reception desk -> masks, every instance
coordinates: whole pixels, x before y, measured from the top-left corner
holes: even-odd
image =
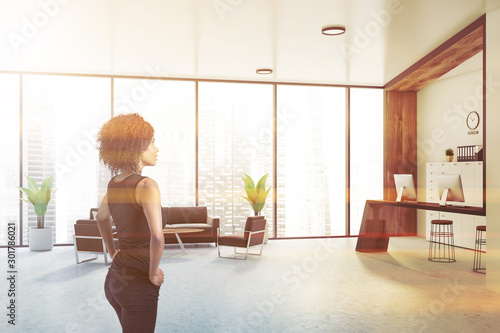
[[[383,252],[387,251],[388,243],[391,236],[416,236],[416,221],[406,221],[400,216],[406,216],[409,214],[400,214],[406,210],[414,210],[418,209],[439,211],[471,215],[486,216],[483,207],[471,207],[441,206],[437,203],[417,202],[400,202],[384,200],[367,200],[365,206],[356,247],[356,251],[363,252]]]

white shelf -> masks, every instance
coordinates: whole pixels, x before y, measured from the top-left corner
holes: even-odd
[[[476,162],[450,162],[426,163],[426,202],[439,203],[439,197],[436,179],[436,174],[460,174],[462,179],[462,183],[465,199],[465,205],[479,207],[483,207],[483,161]],[[463,215],[456,213],[451,213],[432,211],[426,211],[426,237],[429,241],[430,221],[434,219],[448,219],[453,221],[455,245],[468,248],[474,248],[474,241],[476,226],[481,225],[486,225],[486,218],[482,216]]]

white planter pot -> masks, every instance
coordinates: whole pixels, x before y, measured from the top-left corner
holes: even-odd
[[[46,227],[42,229],[39,229],[35,227],[30,227],[29,232],[29,247],[31,251],[48,251],[52,250],[53,245],[52,240],[52,227]]]

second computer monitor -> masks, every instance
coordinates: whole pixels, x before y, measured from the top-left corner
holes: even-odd
[[[395,185],[397,192],[397,197],[396,201],[400,202],[403,198],[408,201],[417,201],[416,191],[414,185],[413,174],[394,174]]]
[[[439,196],[440,198],[440,205],[445,206],[447,201],[461,202],[465,202],[465,199],[462,186],[461,177],[459,174],[441,174],[436,176]]]

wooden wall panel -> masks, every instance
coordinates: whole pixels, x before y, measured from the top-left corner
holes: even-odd
[[[389,200],[395,200],[397,195],[394,185],[394,180],[393,175],[397,173],[412,173],[416,183],[417,169],[417,92],[412,92],[386,91],[385,128],[385,166],[384,185],[386,190],[384,195],[384,199]]]
[[[384,170],[384,200],[395,200],[397,196],[394,181],[394,174],[403,173],[409,173],[413,175],[416,186],[417,181],[417,92],[386,91],[385,112],[385,116],[384,159],[385,163]],[[391,211],[392,219],[400,221],[398,230],[390,230],[402,235],[416,234],[416,211],[413,209],[399,209]]]

